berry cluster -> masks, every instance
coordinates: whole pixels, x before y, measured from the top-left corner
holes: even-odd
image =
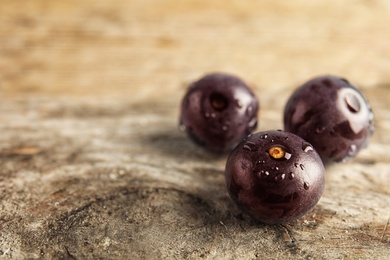
[[[180,127],[191,139],[210,150],[219,152],[231,151],[226,163],[225,178],[228,192],[232,199],[242,210],[261,222],[268,223],[282,223],[294,220],[309,212],[318,202],[323,193],[325,181],[325,165],[334,162],[344,162],[353,157],[368,144],[369,137],[374,133],[373,114],[370,106],[360,91],[346,80],[335,76],[324,76],[315,78],[305,83],[292,94],[285,107],[284,114],[284,130],[274,130],[250,134],[257,128],[257,116],[259,108],[259,102],[250,87],[243,81],[235,76],[221,73],[210,74],[191,84],[181,104]]]

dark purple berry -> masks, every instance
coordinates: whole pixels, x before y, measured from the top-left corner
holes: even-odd
[[[284,124],[285,130],[298,135],[312,144],[325,163],[344,161],[356,155],[358,151],[367,146],[369,137],[374,133],[373,118],[373,113],[367,101],[359,90],[350,84],[347,80],[333,76],[321,76],[313,79],[309,81],[295,91],[288,101],[284,113]]]
[[[242,210],[261,222],[272,224],[290,222],[304,215],[316,205],[323,193],[325,181],[325,170],[320,157],[310,144],[294,134],[282,131],[268,131],[254,134],[247,137],[232,151],[227,161],[225,175],[227,189],[232,199]]]
[[[236,145],[257,127],[257,116],[259,104],[257,99],[247,84],[240,79],[232,75],[219,73],[210,74],[191,84],[187,92],[182,101],[181,107],[180,124],[180,128],[186,132],[195,142],[213,151],[225,151],[233,149]]]

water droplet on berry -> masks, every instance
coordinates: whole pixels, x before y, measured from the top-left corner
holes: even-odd
[[[286,179],[285,178],[285,174],[282,174],[281,177],[282,180]]]
[[[261,171],[257,173],[258,177],[262,179],[264,179],[268,177],[269,176],[269,172],[267,171],[265,171],[261,170]]]
[[[257,126],[257,119],[258,118],[254,117],[249,121],[248,126],[250,128],[252,128]]]
[[[347,93],[344,99],[345,103],[350,112],[355,113],[359,112],[360,110],[360,104],[359,100],[354,93]]]
[[[222,128],[223,131],[227,131],[228,127],[224,125]]]
[[[307,190],[309,189],[309,183],[305,182],[304,183],[304,189]]]
[[[322,133],[325,129],[325,127],[321,126],[319,128],[318,126],[315,130],[316,133],[318,134]]]
[[[268,137],[268,135],[266,134],[262,135],[259,137],[262,139],[267,139]]]
[[[291,171],[289,174],[289,179],[292,180],[293,180],[295,176],[294,175]]]
[[[257,164],[263,164],[267,163],[263,160],[259,160],[258,162],[257,160]]]
[[[305,153],[306,152],[313,151],[314,150],[312,146],[308,144],[304,143],[303,142],[302,149]]]
[[[257,148],[256,144],[250,141],[247,141],[243,146],[243,148],[250,151],[254,151],[258,149]]]
[[[258,178],[264,179],[268,177],[269,175],[270,174],[266,171],[260,170],[262,171],[258,172],[257,173]]]
[[[250,105],[249,105],[246,111],[246,114],[249,115],[252,113],[253,109],[254,108]]]
[[[301,170],[304,170],[305,168],[303,164],[298,165],[300,166]]]
[[[261,171],[256,173],[257,175],[257,177],[262,178],[264,178],[264,171],[263,170]]]
[[[348,155],[350,156],[354,156],[356,154],[357,150],[357,146],[353,144],[349,147],[348,151]]]
[[[250,146],[245,144],[244,146],[243,144],[243,149],[245,149],[249,151],[252,151],[250,147]]]
[[[236,99],[235,98],[235,103],[238,108],[242,108],[242,105],[240,101]]]

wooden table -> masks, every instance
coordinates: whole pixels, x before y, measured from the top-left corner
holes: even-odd
[[[326,1],[221,1],[202,0],[192,1],[162,0],[95,1],[3,0],[0,5],[0,255],[7,259],[60,259],[199,259],[387,259],[390,251],[390,116],[388,112],[390,83],[390,3],[384,0]],[[177,128],[180,100],[190,82],[213,70],[235,73],[252,85],[261,103],[259,131],[282,128],[282,113],[286,100],[296,87],[314,76],[328,74],[343,76],[359,86],[369,99],[375,113],[376,132],[368,147],[349,163],[336,165],[327,170],[327,184],[323,197],[313,211],[301,219],[285,225],[266,225],[258,223],[239,211],[227,195],[223,175],[226,155],[214,155],[193,144]]]

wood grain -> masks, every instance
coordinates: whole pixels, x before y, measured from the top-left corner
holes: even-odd
[[[390,31],[390,5],[386,0],[314,1],[213,1],[139,0],[97,1],[1,0],[0,7],[0,255],[6,259],[199,259],[387,259],[390,252],[390,149],[390,117],[388,110],[390,83],[390,50],[388,46]],[[316,75],[325,74],[341,75],[359,86],[371,103],[375,114],[376,132],[369,145],[355,160],[328,168],[326,189],[323,197],[313,211],[301,219],[285,225],[266,225],[256,222],[240,212],[231,201],[226,192],[223,173],[226,156],[211,154],[190,142],[177,128],[178,106],[188,83],[211,71],[223,71],[237,74],[252,85],[261,102],[259,130],[282,129],[282,113],[285,102],[296,86]]]

